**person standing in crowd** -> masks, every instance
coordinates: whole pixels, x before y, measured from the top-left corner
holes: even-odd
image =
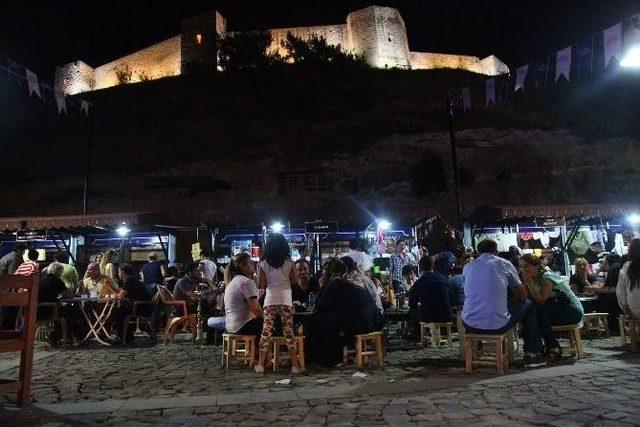
[[[404,267],[408,265],[412,265],[412,258],[407,255],[405,241],[400,239],[396,243],[396,250],[389,260],[389,269],[394,290],[396,293],[401,292],[405,292],[406,290],[402,273]]]
[[[462,281],[462,274],[459,272],[455,275],[456,257],[452,252],[446,251],[437,255],[437,256],[434,262],[434,271],[447,278],[447,282],[449,295],[449,300],[451,308],[462,307],[464,303],[464,289]]]
[[[470,333],[487,334],[502,334],[515,327],[517,323],[521,323],[524,340],[524,355],[526,367],[537,367],[546,365],[547,361],[541,354],[543,346],[536,314],[535,305],[527,299],[527,291],[522,285],[517,271],[511,262],[497,256],[498,250],[496,241],[486,239],[480,242],[477,247],[479,257],[464,267],[463,278],[465,300],[461,317],[466,331]]]
[[[117,252],[113,249],[108,249],[103,256],[100,261],[100,273],[110,278],[114,284],[117,283],[117,270],[115,264],[117,257]]]
[[[33,249],[29,249],[27,252],[28,256],[28,260],[24,262],[18,266],[14,273],[16,275],[29,276],[35,273],[39,272],[39,266],[37,261],[39,256],[38,250]]]
[[[74,266],[69,264],[69,256],[65,253],[59,252],[54,255],[55,261],[59,263],[63,266],[63,271],[60,278],[65,284],[70,294],[74,294],[79,282],[79,274],[77,270]]]
[[[596,241],[591,243],[587,251],[582,258],[585,258],[589,264],[597,264],[599,261],[599,255],[603,252],[603,248],[601,242]]]
[[[421,276],[414,284],[409,292],[409,310],[413,332],[419,331],[419,322],[436,323],[443,323],[452,321],[452,307],[450,303],[449,289],[446,277],[439,273],[433,271],[433,259],[429,256],[423,256],[419,262],[419,267],[421,272]]]
[[[305,304],[309,305],[309,297],[311,293],[317,295],[319,287],[317,279],[311,276],[309,262],[305,259],[301,258],[295,262],[295,267],[298,279],[297,282],[292,285],[292,298],[294,303]]]
[[[207,249],[202,249],[200,253],[201,258],[200,262],[201,268],[202,278],[206,280],[206,283],[210,285],[215,287],[217,284],[217,267],[216,263],[212,259],[212,253]]]
[[[152,299],[156,293],[158,285],[162,285],[168,274],[165,264],[159,261],[156,253],[152,253],[148,255],[148,262],[140,269],[140,276],[142,280],[142,286],[144,287],[146,294],[148,300]]]
[[[276,316],[280,317],[290,357],[292,367],[291,374],[297,374],[303,372],[298,362],[296,341],[293,326],[293,314],[292,285],[298,281],[297,272],[291,259],[291,249],[284,235],[277,233],[272,233],[267,239],[264,250],[263,257],[258,266],[258,281],[259,287],[266,290],[265,298],[263,306],[264,314],[264,321],[259,348],[259,360],[255,367],[256,373],[264,373],[264,367],[268,350],[272,342],[273,329]]]
[[[552,330],[552,326],[580,324],[584,315],[583,307],[579,300],[571,290],[562,277],[555,273],[544,269],[540,259],[530,254],[525,254],[518,260],[521,277],[530,299],[536,306],[536,313],[547,356],[551,360],[558,360],[562,355],[562,350]]]
[[[263,312],[258,302],[258,291],[256,283],[252,280],[255,271],[249,254],[243,252],[235,255],[225,269],[225,288],[224,295],[225,317],[225,328],[228,333],[242,335],[253,335],[257,336],[262,333],[263,325]]]
[[[579,294],[583,294],[586,290],[586,288],[595,285],[597,281],[598,277],[590,272],[590,266],[587,260],[583,258],[577,258],[574,262],[575,269],[575,273],[571,275],[569,283],[571,287],[575,292]]]
[[[357,265],[359,269],[364,272],[368,272],[373,265],[372,261],[370,256],[366,253],[365,248],[366,243],[364,239],[360,238],[349,241],[349,247],[350,249],[345,256],[350,257]]]
[[[347,256],[340,258],[340,260],[345,264],[346,270],[345,279],[359,286],[364,286],[369,293],[374,304],[380,313],[383,314],[384,310],[382,304],[379,290],[370,277],[363,273],[358,267],[354,260]]]
[[[628,253],[628,261],[625,263],[620,271],[616,292],[619,305],[624,313],[632,317],[633,319],[640,320],[640,239],[636,238],[630,242]]]
[[[22,242],[17,242],[14,246],[12,252],[9,253],[0,258],[0,277],[9,275],[14,274],[15,270],[23,263],[23,258],[24,254],[27,249],[26,244]]]
[[[46,268],[44,273],[40,278],[38,288],[38,303],[57,303],[59,296],[68,290],[65,284],[60,278],[64,270],[63,265],[57,262],[53,262]],[[54,326],[49,335],[48,342],[54,347],[58,347],[61,334],[59,322],[54,322]],[[53,317],[53,309],[50,307],[39,307],[37,310],[37,320],[44,320]]]

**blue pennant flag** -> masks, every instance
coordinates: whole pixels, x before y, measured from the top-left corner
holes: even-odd
[[[591,37],[583,40],[574,45],[573,59],[575,76],[579,78],[591,75],[593,71],[593,41]]]

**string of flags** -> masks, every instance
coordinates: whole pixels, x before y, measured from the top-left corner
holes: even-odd
[[[26,81],[26,88],[28,96],[34,96],[42,100],[45,105],[54,100],[58,114],[62,114],[69,115],[69,112],[77,112],[88,116],[92,104],[86,101],[73,96],[68,96],[57,90],[51,85],[42,81],[36,73],[4,55],[0,55],[0,82],[14,83],[24,88]]]
[[[465,87],[452,93],[456,110],[464,113],[472,110],[472,96],[479,95],[481,100],[484,94],[484,103],[479,100],[477,104],[487,107],[498,102],[506,102],[512,93],[520,92],[524,93],[532,89],[538,89],[548,86],[549,80],[553,78],[553,83],[568,83],[574,80],[579,80],[593,75],[595,71],[605,71],[618,66],[622,62],[625,51],[636,45],[640,46],[640,12],[608,28],[536,61],[517,67],[514,73],[490,78],[475,86]]]

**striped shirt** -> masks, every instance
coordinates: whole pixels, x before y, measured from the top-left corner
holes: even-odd
[[[14,273],[16,275],[30,276],[31,275],[37,270],[38,266],[37,262],[29,260],[23,263],[18,267]]]

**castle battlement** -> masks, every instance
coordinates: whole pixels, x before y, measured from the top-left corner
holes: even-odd
[[[289,32],[302,39],[308,39],[313,35],[324,37],[330,45],[339,45],[344,51],[362,56],[369,65],[379,68],[427,69],[446,68],[462,69],[485,75],[497,75],[509,73],[509,68],[501,61],[492,55],[482,59],[472,56],[410,51],[404,20],[397,9],[388,7],[370,6],[347,14],[346,24],[270,29],[272,41],[269,51],[281,53],[281,43]],[[66,94],[73,94],[110,87],[123,83],[128,83],[177,75],[188,72],[191,66],[216,63],[217,55],[215,43],[216,35],[227,34],[227,21],[217,10],[183,20],[181,34],[94,68],[80,60],[56,68],[55,84],[56,89]],[[131,73],[128,78],[122,78],[127,72]]]

